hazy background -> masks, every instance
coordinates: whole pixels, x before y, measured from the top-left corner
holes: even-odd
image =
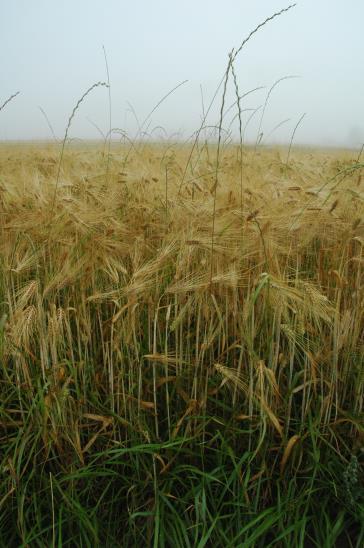
[[[238,46],[254,27],[271,14],[288,5],[285,1],[203,0],[127,0],[0,0],[0,105],[15,91],[22,92],[0,114],[0,139],[51,139],[52,135],[38,106],[44,109],[58,137],[63,137],[69,116],[77,101],[90,85],[106,78],[103,44],[106,49],[110,73],[112,104],[112,126],[124,129],[132,136],[138,130],[134,110],[140,123],[167,92],[183,80],[189,80],[168,98],[153,115],[148,127],[153,133],[154,138],[165,138],[176,132],[182,138],[187,138],[200,124],[202,112],[201,87],[206,108],[226,68],[228,51]],[[237,59],[236,68],[241,93],[262,85],[266,87],[243,100],[243,108],[254,109],[264,104],[269,89],[278,78],[298,74],[299,78],[283,80],[272,92],[263,121],[263,142],[288,142],[300,115],[307,113],[296,133],[295,143],[341,146],[360,146],[364,139],[364,0],[300,0],[295,8],[267,25],[244,48]],[[94,123],[105,133],[109,128],[107,88],[97,88],[85,101],[76,115],[70,136],[95,139],[101,137]],[[262,108],[247,126],[246,137],[252,141],[256,139]],[[208,123],[217,124],[221,93]],[[234,91],[230,83],[227,106],[234,100]],[[268,138],[273,128],[285,119],[289,119]],[[226,120],[227,126],[236,112],[232,109]],[[245,122],[252,111],[246,111]]]

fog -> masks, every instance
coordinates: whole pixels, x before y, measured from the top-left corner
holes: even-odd
[[[142,135],[157,139],[186,139],[198,128],[226,69],[229,52],[240,44],[259,23],[289,4],[270,0],[260,2],[237,0],[132,1],[60,0],[2,0],[0,27],[0,105],[15,92],[20,92],[0,113],[0,140],[53,139],[51,127],[57,137],[62,139],[72,110],[83,93],[96,82],[108,80],[104,51],[109,69],[111,105],[111,124],[133,137]],[[241,99],[243,126],[256,109],[245,130],[245,139],[253,143],[258,137],[262,143],[288,143],[298,121],[305,114],[294,135],[295,144],[358,147],[364,142],[364,34],[362,30],[364,18],[364,2],[360,0],[341,1],[337,0],[300,0],[295,7],[267,24],[252,37],[236,58],[235,69],[240,96],[255,88],[261,88]],[[72,121],[70,136],[85,139],[97,139],[110,128],[108,88],[99,86],[85,98]],[[224,117],[224,127],[231,130],[232,139],[238,137],[238,123],[236,105]],[[214,125],[218,123],[222,92],[221,87],[205,124]],[[230,76],[226,97],[226,110],[235,102],[234,82]],[[164,100],[143,125],[144,121],[165,94],[186,80]],[[205,130],[204,135],[214,138],[214,131]]]

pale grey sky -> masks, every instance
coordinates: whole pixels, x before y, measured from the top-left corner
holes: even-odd
[[[200,85],[207,106],[226,68],[228,52],[239,45],[254,27],[270,15],[288,5],[284,0],[182,0],[0,0],[0,105],[14,92],[21,92],[0,114],[0,139],[52,139],[51,133],[38,106],[46,112],[58,137],[63,137],[68,118],[78,99],[94,82],[107,79],[102,45],[106,48],[110,73],[112,104],[112,125],[128,131],[132,137],[138,129],[130,104],[141,122],[165,94],[184,79],[189,81],[176,91],[154,112],[148,130],[161,125],[169,135],[179,131],[184,139],[200,125],[202,111]],[[299,78],[282,80],[272,91],[262,123],[263,141],[288,142],[294,127],[302,114],[307,113],[296,133],[295,142],[340,146],[360,146],[364,139],[364,0],[298,0],[296,7],[261,29],[241,52],[235,64],[241,93],[260,86],[266,86],[243,99],[242,108],[254,109],[264,104],[269,88],[280,78],[296,74]],[[89,95],[76,114],[70,133],[71,137],[100,138],[92,122],[104,132],[108,129],[108,91],[99,87]],[[256,140],[262,108],[247,126],[246,138]],[[217,124],[221,92],[208,120],[210,124]],[[226,106],[234,100],[234,89],[230,82]],[[232,109],[225,119],[227,127],[235,113]],[[160,139],[163,130],[156,129],[153,136]],[[284,123],[269,137],[273,128],[287,119]],[[252,111],[244,113],[246,121]]]

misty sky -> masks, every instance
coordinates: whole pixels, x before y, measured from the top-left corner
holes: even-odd
[[[52,139],[52,134],[39,107],[45,111],[58,137],[62,138],[71,112],[80,96],[95,82],[107,80],[103,44],[106,50],[111,80],[112,126],[126,130],[131,137],[135,135],[138,126],[166,93],[184,80],[189,80],[163,102],[143,128],[158,140],[172,135],[187,138],[201,124],[202,98],[206,109],[227,66],[229,50],[235,47],[264,19],[289,4],[283,1],[225,0],[127,0],[0,0],[0,106],[13,92],[22,92],[0,112],[0,139]],[[244,125],[254,110],[260,107],[246,127],[246,140],[255,141],[261,122],[262,142],[288,142],[299,118],[306,113],[295,135],[295,143],[341,146],[360,146],[364,139],[364,0],[298,0],[297,6],[260,30],[239,54],[235,68],[241,94],[257,87],[265,87],[242,99],[243,119]],[[109,125],[108,89],[99,87],[88,96],[75,116],[70,133],[72,137],[99,139],[100,132],[107,133]],[[209,124],[216,125],[221,101],[221,91],[208,119]],[[226,115],[225,126],[237,130],[236,108]],[[273,89],[262,120],[261,115],[268,91],[276,81],[290,75],[299,76],[283,80]],[[234,88],[231,80],[227,95],[227,108],[234,102]]]

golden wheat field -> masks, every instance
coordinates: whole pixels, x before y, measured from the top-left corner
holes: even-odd
[[[336,537],[359,547],[362,493],[358,476],[363,452],[364,332],[364,182],[360,160],[356,151],[271,148],[223,146],[219,153],[213,144],[182,145],[175,143],[112,143],[109,151],[102,143],[72,142],[60,160],[60,145],[44,143],[0,145],[0,281],[1,353],[0,450],[1,460],[0,525],[6,532],[13,518],[18,536],[2,535],[9,541],[34,546],[62,530],[64,545],[112,545],[122,527],[126,545],[178,546],[212,545],[263,546],[281,537],[281,546],[306,546],[313,537],[321,547],[320,531],[333,534],[332,523],[340,522]],[[283,498],[305,510],[289,520]],[[76,518],[84,544],[72,544]],[[259,514],[264,521],[252,529],[246,523]],[[316,516],[321,503],[329,517],[323,522]],[[112,507],[119,516],[119,522],[106,518]],[[102,498],[109,510],[97,506]],[[47,519],[45,505],[53,510]]]

